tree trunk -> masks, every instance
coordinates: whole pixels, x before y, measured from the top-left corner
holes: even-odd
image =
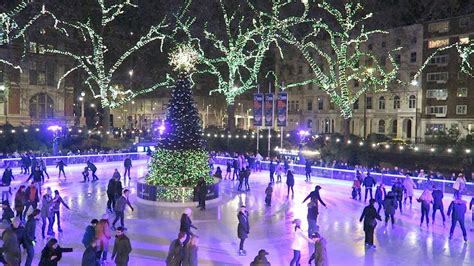
[[[351,118],[346,118],[348,119],[343,119],[343,123],[342,128],[344,139],[347,142],[349,140],[350,134],[350,126]]]
[[[103,107],[103,116],[102,125],[103,129],[105,132],[110,131],[110,107]],[[105,135],[107,135],[106,133]]]
[[[226,130],[232,133],[235,128],[235,105],[233,104],[227,106],[227,118],[228,116]]]

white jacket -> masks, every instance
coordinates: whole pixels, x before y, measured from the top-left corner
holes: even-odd
[[[295,232],[294,231],[294,236],[292,244],[292,249],[295,250],[301,251],[306,242],[312,242],[312,241],[300,228],[297,228]]]

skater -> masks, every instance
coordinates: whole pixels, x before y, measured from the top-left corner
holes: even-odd
[[[472,210],[472,214],[471,215],[471,227],[470,231],[474,231],[474,209],[473,211],[472,209],[473,204],[474,206],[474,197],[472,197],[469,205],[469,210]]]
[[[2,207],[3,213],[2,211],[1,221],[2,225],[6,226],[10,226],[11,224],[11,219],[15,217],[13,210],[12,210],[8,200],[6,200],[2,202]]]
[[[86,249],[88,247],[93,239],[95,239],[96,233],[96,227],[98,223],[98,220],[96,219],[92,219],[90,223],[91,224],[86,227],[82,240],[82,243]]]
[[[10,266],[10,265],[15,266],[19,266],[21,261],[21,255],[20,244],[17,236],[15,232],[21,222],[15,217],[12,222],[12,225],[8,227],[3,231],[2,235],[3,245],[1,249],[5,265]]]
[[[168,254],[166,260],[166,266],[181,266],[184,258],[184,243],[187,237],[186,238],[186,233],[182,232],[179,232],[178,235],[177,239],[173,240],[170,245]]]
[[[202,211],[206,209],[206,203],[207,189],[207,185],[205,181],[204,177],[201,177],[197,185],[197,188],[196,188],[198,195],[197,194],[198,200],[198,204],[199,202],[198,208]]]
[[[238,164],[237,158],[234,158],[233,160],[232,167],[233,165],[233,170],[232,181],[234,181],[236,177],[239,178],[239,174],[240,170]]]
[[[121,177],[120,173],[119,173],[118,169],[114,169],[114,172],[112,177],[115,179],[120,181]]]
[[[239,211],[237,216],[238,220],[239,221],[237,230],[238,234],[238,238],[240,239],[239,248],[239,255],[242,256],[246,256],[247,254],[244,248],[244,243],[246,238],[248,238],[249,230],[250,230],[248,218],[248,212],[245,206],[241,206],[240,211]]]
[[[106,191],[108,199],[107,204],[107,210],[112,213],[115,206],[116,197],[117,191],[117,183],[115,178],[111,178],[108,183],[107,187],[107,191]]]
[[[95,236],[97,240],[97,257],[100,261],[105,262],[107,261],[107,257],[108,251],[109,241],[111,237],[110,224],[109,220],[109,216],[106,212],[100,220],[95,228],[95,232],[96,232]]]
[[[271,266],[270,261],[269,263],[265,255],[269,255],[269,253],[264,249],[260,249],[262,250],[259,250],[258,254],[251,263],[250,266]]]
[[[257,152],[256,157],[255,155],[256,163],[256,170],[260,172],[261,170],[261,163],[263,159],[262,155],[261,154]]]
[[[361,182],[359,178],[356,173],[356,177],[354,179],[352,187],[352,199],[356,200],[356,199],[358,195],[358,200],[361,201]]]
[[[2,201],[8,201],[10,197],[12,194],[10,185],[11,185],[12,180],[14,180],[14,177],[12,173],[12,169],[8,166],[5,170],[2,176],[1,191],[2,189]]]
[[[28,182],[31,180],[35,183],[39,191],[41,190],[41,184],[45,183],[44,182],[44,177],[43,173],[39,168],[39,166],[37,166],[34,170],[32,169],[31,173],[26,182]]]
[[[57,219],[58,232],[61,233],[63,232],[61,227],[60,220],[60,208],[61,204],[69,210],[70,210],[70,208],[64,201],[60,195],[58,190],[54,190],[54,196],[52,200],[51,211],[51,217],[52,217],[51,221],[49,225],[49,231],[53,233],[53,228],[56,217]]]
[[[42,238],[45,239],[45,232],[47,221],[47,219],[50,225],[52,224],[51,206],[52,204],[52,193],[51,188],[47,187],[46,192],[42,197],[41,211],[42,227]],[[52,235],[53,234],[52,230],[49,230],[50,227],[48,225],[48,235]]]
[[[381,182],[379,186],[378,185],[375,194],[375,199],[378,205],[377,213],[380,213],[380,211],[382,207],[384,198],[386,197],[386,191],[383,184]]]
[[[238,180],[239,182],[238,189],[236,190],[240,191],[242,190],[242,186],[243,186],[246,173],[245,169],[242,169],[240,172],[239,176],[238,174]]]
[[[301,221],[300,219],[296,219],[292,221],[292,224],[295,224],[294,231],[294,235],[292,243],[293,255],[293,257],[290,263],[290,266],[294,265],[298,266],[301,264],[299,263],[301,256],[301,249],[302,249],[305,242],[314,243],[314,241],[312,240],[302,231],[301,226]]]
[[[457,195],[456,199],[452,201],[448,209],[447,215],[448,217],[452,214],[451,219],[452,217],[452,222],[450,230],[450,234],[449,239],[451,240],[453,236],[453,233],[457,223],[459,222],[463,235],[464,241],[467,242],[467,235],[464,222],[465,220],[465,215],[467,207],[466,205],[467,205],[466,201],[462,200],[462,198],[461,194],[457,194]]]
[[[124,181],[126,178],[128,172],[128,176],[129,180],[131,180],[130,171],[132,167],[132,161],[130,157],[128,155],[127,157],[124,161],[124,170],[125,168],[124,175]]]
[[[408,197],[410,201],[410,205],[412,204],[412,200],[414,193],[414,189],[418,188],[412,179],[409,174],[406,174],[403,183],[404,188],[406,192],[406,196],[404,200],[404,203],[405,205]]]
[[[281,179],[282,174],[282,170],[283,168],[280,161],[277,161],[277,163],[275,169],[276,174],[277,178],[277,183],[281,183],[282,181],[282,177]]]
[[[184,247],[184,254],[182,264],[184,266],[198,266],[198,257],[197,253],[198,251],[198,247],[199,237],[195,235],[193,235],[189,241]]]
[[[269,183],[265,191],[265,200],[266,206],[271,206],[272,194],[273,192],[272,183]]]
[[[275,165],[273,161],[274,160],[270,160],[269,170],[270,178],[270,182],[273,183],[274,183],[274,177],[275,169]]]
[[[127,266],[128,264],[129,259],[129,255],[132,251],[131,243],[129,239],[124,233],[124,228],[119,226],[116,230],[116,237],[113,250],[112,257],[117,266]]]
[[[305,172],[306,180],[304,181],[309,182],[311,182],[311,176],[312,168],[311,170],[312,164],[313,163],[309,160],[308,159],[305,163]]]
[[[86,164],[87,162],[87,167],[89,168],[92,173],[92,182],[94,182],[98,180],[98,178],[96,174],[97,168],[91,161],[87,161]]]
[[[313,191],[307,195],[308,196],[304,199],[302,203],[306,202],[309,199],[311,199],[311,201],[316,203],[317,205],[319,201],[323,206],[327,208],[326,204],[323,201],[320,195],[321,186],[317,185]]]
[[[134,209],[130,203],[128,198],[130,193],[131,192],[127,189],[126,188],[123,192],[122,196],[119,197],[116,201],[114,210],[115,212],[115,216],[116,216],[112,224],[112,228],[115,228],[115,225],[118,220],[120,220],[121,226],[122,227],[124,227],[124,212],[127,205],[129,206],[132,211],[134,211]]]
[[[250,178],[251,171],[249,166],[247,166],[245,170],[245,174],[244,178],[245,186],[246,191],[250,191],[249,180],[249,176]]]
[[[65,164],[63,160],[61,160],[57,162],[56,167],[56,168],[60,168],[59,169],[58,179],[60,179],[61,175],[62,172],[64,177],[66,180],[65,170],[64,172],[64,167],[68,165],[66,164]]]
[[[230,160],[227,160],[226,165],[226,174],[224,178],[224,180],[230,179],[231,177],[232,165]]]
[[[214,172],[214,177],[219,178],[217,179],[221,179],[223,178],[222,175],[222,171],[219,165],[216,169],[215,174]]]
[[[27,257],[26,259],[25,266],[31,266],[34,257],[34,253],[35,253],[34,249],[36,238],[35,234],[36,230],[36,221],[41,211],[35,208],[31,214],[28,217],[27,221],[25,225],[25,233],[24,238],[23,245],[27,253]]]
[[[37,209],[37,208],[39,201],[39,196],[37,188],[34,181],[33,181],[30,186],[26,189],[25,194],[26,201],[24,213],[23,217],[27,217],[27,213],[29,209],[30,206],[33,207],[33,210]]]
[[[445,218],[443,202],[443,192],[434,185],[433,186],[433,190],[432,194],[433,200],[433,207],[432,220],[432,224],[436,223],[435,222],[435,215],[437,210],[439,210],[441,214],[443,221],[443,226],[445,226]]]
[[[377,248],[374,244],[374,231],[377,224],[376,220],[382,221],[380,216],[377,212],[374,206],[375,202],[374,198],[369,200],[369,205],[365,207],[360,218],[360,222],[364,221],[365,243],[365,245],[369,248]]]
[[[94,237],[87,245],[82,257],[81,266],[99,266],[101,265],[97,259],[97,254],[96,250],[97,246],[97,241]]]
[[[84,169],[82,173],[83,179],[82,183],[85,183],[87,180],[87,182],[91,181],[89,179],[89,169],[88,167],[84,167]]]
[[[294,176],[291,170],[288,170],[287,173],[286,181],[287,187],[287,197],[289,197],[289,194],[291,188],[292,196],[293,198],[294,196],[294,182],[295,184]]]
[[[319,233],[314,233],[311,237],[311,238],[315,243],[315,247],[314,252],[311,256],[308,263],[310,265],[312,265],[312,261],[315,260],[315,265],[318,266],[329,266],[328,262],[327,249],[327,242],[325,238],[321,237]]]
[[[50,177],[47,171],[47,169],[45,161],[41,158],[39,162],[40,170],[46,175],[49,180],[50,178]]]
[[[402,208],[403,193],[404,189],[400,179],[395,179],[395,183],[393,185],[391,190],[394,192],[398,204],[399,210],[400,208],[400,213],[403,213]]]
[[[317,222],[318,214],[318,206],[317,202],[311,201],[307,204],[308,210],[307,216],[308,228],[308,236],[310,236],[318,230]]]
[[[453,186],[454,192],[454,199],[455,199],[459,198],[457,196],[461,194],[464,189],[466,185],[466,180],[463,174],[461,173],[459,173],[457,178]]]
[[[363,186],[365,186],[365,198],[364,202],[368,201],[367,200],[368,191],[370,194],[370,199],[373,199],[372,192],[372,188],[376,183],[375,179],[370,175],[370,172],[367,172],[367,174],[363,181]]]
[[[23,214],[26,202],[26,198],[25,185],[21,185],[15,195],[15,199],[14,201],[15,205],[16,217],[19,217],[23,222]]]
[[[421,212],[422,214],[420,223],[420,227],[422,226],[424,219],[425,216],[426,218],[426,223],[428,228],[429,226],[429,216],[430,204],[433,203],[433,198],[429,190],[427,189],[425,189],[417,201],[421,203]]]
[[[191,218],[192,211],[190,208],[186,208],[183,213],[181,217],[180,224],[180,231],[186,233],[186,237],[185,244],[187,243],[192,235],[194,235],[191,230],[191,228],[193,228],[197,230],[197,227],[193,225],[190,216]]]
[[[73,252],[72,248],[62,248],[58,245],[58,241],[54,238],[50,238],[41,253],[41,258],[39,264],[39,266],[57,266],[62,257],[62,253],[65,252]]]
[[[397,208],[397,202],[396,197],[393,191],[389,191],[383,202],[384,209],[385,215],[385,227],[387,227],[388,222],[391,218],[392,228],[394,224],[394,218],[395,212]]]

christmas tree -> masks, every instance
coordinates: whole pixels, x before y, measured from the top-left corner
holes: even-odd
[[[148,184],[166,187],[157,194],[161,200],[174,201],[179,196],[184,196],[192,199],[192,189],[197,183],[200,178],[204,177],[208,183],[213,183],[213,178],[209,175],[208,154],[204,148],[205,142],[202,136],[202,132],[201,123],[197,109],[192,97],[190,74],[194,68],[194,63],[197,59],[191,46],[181,46],[171,57],[171,61],[178,73],[178,77],[167,108],[167,114],[165,122],[165,130],[154,154],[152,160],[146,180]]]

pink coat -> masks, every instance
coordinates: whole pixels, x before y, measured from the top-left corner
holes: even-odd
[[[96,236],[98,244],[97,245],[97,249],[100,251],[108,251],[109,239],[111,238],[110,225],[109,221],[106,219],[101,219],[97,225],[96,228]]]

